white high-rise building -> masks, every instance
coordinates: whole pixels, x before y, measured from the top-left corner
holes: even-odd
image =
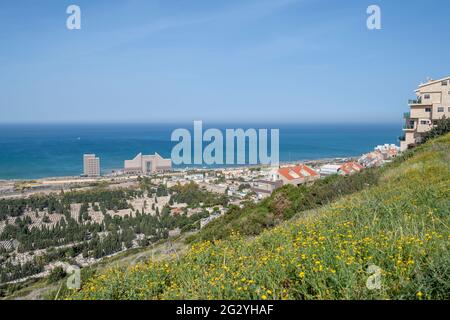
[[[100,158],[95,156],[95,154],[84,154],[83,159],[83,166],[84,170],[83,172],[85,176],[91,176],[89,177],[96,176],[100,176]]]

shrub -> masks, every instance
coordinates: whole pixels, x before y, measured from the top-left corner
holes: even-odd
[[[54,283],[62,279],[66,276],[66,273],[62,267],[55,267],[51,272],[48,278],[48,283]]]
[[[431,139],[444,135],[450,132],[450,118],[445,118],[445,115],[443,118],[438,121],[437,125],[430,130],[430,131],[425,134],[422,140],[422,143],[424,143]]]

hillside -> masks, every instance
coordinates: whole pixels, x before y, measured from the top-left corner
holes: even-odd
[[[83,283],[82,289],[67,296],[72,299],[422,299],[450,299],[450,134],[430,141],[377,172],[377,183],[352,194],[343,196],[330,204],[301,213],[292,201],[286,202],[282,210],[290,212],[295,208],[296,215],[280,225],[252,237],[235,233],[220,240],[195,242],[184,256],[166,261],[152,261],[125,268],[112,268],[92,277]],[[366,282],[379,277],[381,285],[379,289],[368,289]],[[381,271],[368,272],[369,266],[377,266],[369,269]],[[234,225],[229,221],[228,226]]]

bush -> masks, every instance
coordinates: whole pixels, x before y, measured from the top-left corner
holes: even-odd
[[[62,267],[55,267],[51,272],[48,278],[48,282],[49,284],[57,282],[62,279],[66,276],[66,273]]]
[[[438,121],[438,124],[425,134],[422,140],[422,143],[424,143],[431,139],[444,135],[450,132],[450,118],[446,119],[444,115],[444,117]]]

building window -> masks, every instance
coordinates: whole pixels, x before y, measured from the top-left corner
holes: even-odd
[[[425,112],[431,112],[431,108],[425,108]]]
[[[146,169],[146,173],[151,173],[152,171],[152,161],[148,161],[145,163]]]
[[[430,94],[425,94],[424,97],[424,99],[430,99]]]
[[[420,123],[421,125],[425,125],[429,123],[428,122],[427,120],[421,120]]]
[[[438,107],[437,110],[439,112],[444,112],[444,107]]]
[[[447,86],[448,82],[447,80],[443,81],[442,81],[441,85],[442,83],[442,86]]]
[[[450,112],[450,107],[448,107],[448,112]]]

